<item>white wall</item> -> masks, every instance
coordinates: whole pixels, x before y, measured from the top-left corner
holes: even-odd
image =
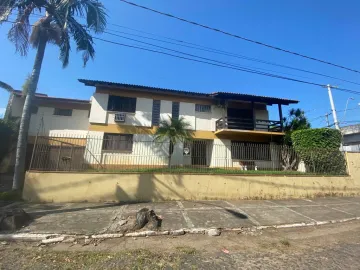
[[[179,117],[184,117],[187,122],[191,125],[191,129],[193,129],[194,130],[196,125],[195,122],[195,103],[190,103],[180,102]]]
[[[134,141],[132,151],[128,153],[124,152],[120,152],[102,151],[102,145],[104,133],[102,132],[93,132],[89,134],[87,142],[85,157],[89,164],[96,164],[99,162],[104,165],[145,165],[164,166],[168,164],[168,159],[169,143],[153,143],[153,135],[139,134],[134,134],[133,139]]]
[[[224,116],[228,115],[227,114],[226,110],[217,106],[213,105],[212,106],[211,127],[211,131],[216,131],[216,121],[223,117]]]
[[[55,109],[51,107],[39,107],[37,114],[32,114],[31,117],[29,129],[29,136],[36,136],[38,133],[42,135],[48,135],[58,133],[82,134],[88,130],[89,125],[88,110],[77,110],[73,109],[72,116],[63,116],[53,115]]]
[[[269,120],[269,114],[267,110],[256,110],[255,113],[256,120]],[[264,126],[259,126],[254,130],[259,130],[268,131],[268,129]],[[269,124],[266,122],[257,122],[257,124]]]
[[[107,94],[98,93],[94,93],[93,97],[91,99],[91,110],[89,120],[90,123],[94,123],[105,124],[107,119],[107,110],[109,95]]]
[[[12,103],[11,114],[12,117],[21,117],[24,103],[25,102],[25,98],[17,96],[14,96]]]
[[[138,126],[142,126],[151,127],[153,99],[141,98],[137,98],[136,105],[136,112],[134,113],[126,113],[126,117],[125,122],[116,122],[114,121],[115,113],[117,112],[107,112],[107,118],[106,123],[109,124],[127,125]]]
[[[160,121],[169,121],[169,116],[172,116],[172,103],[171,101],[161,100],[160,109]]]
[[[195,118],[196,120],[195,125],[195,129],[198,130],[212,131],[213,126],[212,123],[212,113],[210,112],[195,112]]]
[[[214,139],[212,150],[211,152],[210,167],[232,167],[231,150],[231,140],[225,139]]]

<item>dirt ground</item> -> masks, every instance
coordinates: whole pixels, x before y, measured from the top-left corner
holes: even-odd
[[[360,222],[349,222],[339,224],[278,230],[274,229],[245,234],[225,233],[218,237],[211,237],[204,235],[189,235],[174,237],[120,238],[97,242],[91,241],[87,243],[80,242],[76,244],[70,243],[53,244],[46,246],[38,246],[38,243],[0,243],[0,269],[360,269]]]

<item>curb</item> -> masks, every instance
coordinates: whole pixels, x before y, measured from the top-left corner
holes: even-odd
[[[205,228],[186,228],[184,229],[161,231],[144,231],[127,233],[97,234],[90,235],[68,234],[32,233],[18,233],[0,234],[0,240],[11,241],[24,241],[28,242],[37,241],[41,241],[42,244],[46,244],[62,242],[71,242],[72,240],[83,239],[87,239],[91,238],[95,240],[97,239],[101,240],[125,237],[139,237],[162,236],[168,235],[175,236],[179,236],[187,234],[206,234],[210,235],[214,228],[207,229]],[[271,225],[247,227],[233,228],[215,228],[220,231],[219,236],[221,232],[244,232],[242,233],[259,231],[269,229],[278,229],[293,228],[315,226],[348,222],[358,220],[360,220],[360,217],[355,217],[353,218],[349,218],[338,220],[333,220],[316,222],[284,224],[280,225]]]

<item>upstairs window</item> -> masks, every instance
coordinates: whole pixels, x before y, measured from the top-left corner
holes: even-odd
[[[62,116],[72,116],[72,109],[67,109],[55,108],[54,111],[53,115]]]
[[[136,109],[136,98],[127,97],[115,96],[110,95],[109,98],[108,102],[108,106],[107,110],[109,111],[126,112],[131,113],[135,113]]]
[[[152,126],[159,126],[160,120],[160,113],[161,101],[159,100],[153,100],[152,115]]]
[[[172,102],[172,118],[175,119],[179,119],[179,102]]]
[[[211,112],[211,105],[207,105],[197,104],[195,106],[195,111],[198,112]]]
[[[119,134],[105,133],[104,136],[102,149],[104,150],[111,151],[117,151],[132,152],[133,142],[133,135],[131,134]]]

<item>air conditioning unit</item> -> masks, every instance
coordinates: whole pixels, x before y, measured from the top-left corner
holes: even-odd
[[[125,122],[126,118],[126,113],[120,112],[116,112],[118,113],[115,113],[114,121],[117,122]]]

